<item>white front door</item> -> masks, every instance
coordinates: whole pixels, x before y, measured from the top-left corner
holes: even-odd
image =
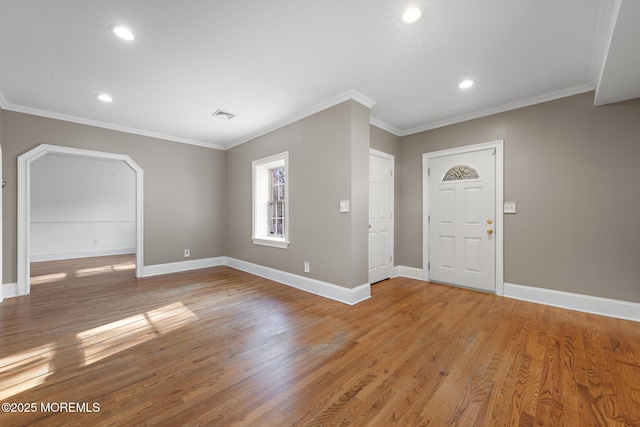
[[[429,158],[429,274],[430,280],[483,290],[496,291],[496,206],[495,181],[496,164],[495,147],[471,152]]]
[[[369,168],[369,283],[374,283],[391,277],[393,261],[393,156],[371,149]]]

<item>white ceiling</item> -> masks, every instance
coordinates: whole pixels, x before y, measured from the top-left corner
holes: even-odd
[[[638,0],[245,0],[216,0],[0,0],[0,106],[5,109],[89,124],[215,148],[228,148],[351,97],[371,106],[372,123],[400,136],[518,107],[597,89],[597,105],[640,97],[640,9]],[[127,25],[137,37],[130,43],[117,38],[108,30],[111,25]],[[416,23],[406,25],[400,17],[410,4],[419,6],[424,14]],[[210,116],[219,108],[238,115],[229,122]],[[471,89],[461,90],[456,85],[467,77],[477,82]],[[111,104],[100,103],[94,95],[107,92],[115,99]]]

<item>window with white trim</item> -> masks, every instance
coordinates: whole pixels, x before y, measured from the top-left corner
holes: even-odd
[[[287,248],[289,243],[288,234],[289,215],[288,210],[288,186],[289,182],[288,165],[288,151],[258,160],[252,162],[253,188],[253,226],[252,239],[255,244],[270,246],[281,248]]]

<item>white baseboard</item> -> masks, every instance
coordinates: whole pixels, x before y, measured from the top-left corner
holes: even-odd
[[[505,283],[504,286],[504,296],[511,298],[573,310],[639,322],[640,322],[640,303],[636,303],[591,296],[560,291],[541,288]]]
[[[46,261],[72,259],[104,256],[128,254],[134,254],[137,250],[134,248],[112,248],[108,249],[92,249],[77,251],[51,253],[31,254],[30,259],[31,262]]]
[[[266,267],[228,257],[209,258],[146,266],[142,267],[143,277],[149,277],[224,265],[262,277],[308,292],[347,304],[354,305],[371,297],[370,284],[366,283],[355,288],[351,289],[329,283]],[[18,296],[18,287],[16,283],[2,285],[3,297],[8,298]]]
[[[393,277],[405,277],[419,280],[423,280],[423,270],[419,268],[410,267],[404,266],[393,266]]]
[[[351,305],[370,298],[370,285],[367,283],[351,289],[329,283],[282,271],[229,257],[219,257],[199,260],[195,260],[148,266],[143,267],[143,277],[148,277],[209,267],[224,265],[281,283],[311,293]]]
[[[18,289],[18,284],[16,283],[6,283],[1,285],[2,287],[2,297],[5,298],[11,298],[19,296]]]
[[[224,265],[262,277],[311,293],[338,301],[346,304],[353,305],[370,298],[370,284],[366,283],[355,288],[351,289],[310,278],[243,261],[228,257],[227,256]]]
[[[352,289],[325,282],[224,256],[210,258],[147,266],[143,267],[143,277],[149,277],[166,274],[224,265],[262,277],[308,292],[347,304],[354,305],[371,297],[369,282]],[[510,298],[616,318],[640,322],[640,303],[629,302],[541,288],[520,285],[509,283],[504,283],[504,296]],[[393,269],[393,277],[405,277],[422,280],[422,269],[396,265]],[[17,283],[2,284],[2,298],[10,298],[19,296]]]
[[[143,266],[143,273],[142,277],[149,277],[166,274],[181,272],[217,266],[224,265],[224,257],[215,257],[213,258],[209,258],[193,260],[146,266]]]

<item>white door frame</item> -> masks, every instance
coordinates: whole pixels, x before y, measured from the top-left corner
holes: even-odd
[[[496,258],[495,291],[496,295],[504,295],[504,231],[503,216],[504,194],[504,140],[498,140],[496,141],[472,145],[426,153],[422,154],[423,197],[423,280],[430,281],[430,276],[428,266],[429,258],[429,214],[430,210],[429,199],[430,196],[429,191],[430,177],[428,173],[429,165],[429,160],[433,158],[466,153],[494,148],[496,157],[495,186],[495,231],[496,249],[495,260]]]
[[[370,147],[369,154],[389,160],[391,164],[391,180],[389,203],[389,211],[391,216],[390,221],[388,250],[391,257],[390,277],[393,277],[394,265],[395,265],[394,242],[394,224],[395,220],[394,216],[395,180],[395,158],[393,155],[371,148]]]
[[[18,225],[17,260],[17,295],[27,295],[30,291],[30,223],[31,163],[46,154],[59,154],[71,156],[124,161],[135,172],[136,187],[136,277],[143,277],[143,254],[143,170],[129,156],[125,155],[52,145],[43,144],[18,157],[18,213],[17,221]]]

